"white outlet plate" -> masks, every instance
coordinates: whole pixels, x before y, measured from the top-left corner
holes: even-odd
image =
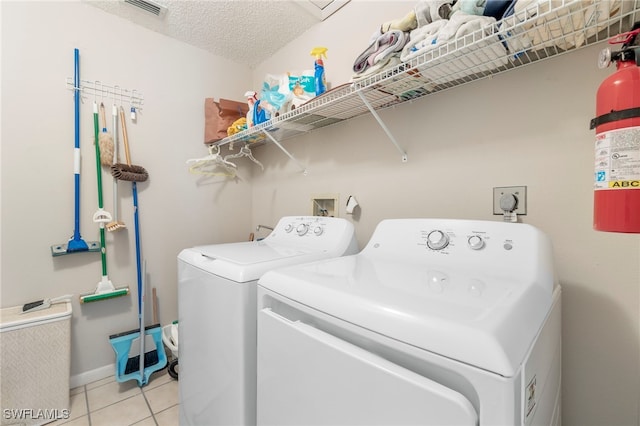
[[[500,207],[500,199],[503,195],[508,194],[512,194],[516,197],[518,201],[515,212],[518,215],[527,215],[527,207],[526,186],[512,186],[508,187],[493,187],[493,215],[501,215],[504,213]]]

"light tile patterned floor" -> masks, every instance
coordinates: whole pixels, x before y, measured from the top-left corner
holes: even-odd
[[[122,383],[116,382],[114,377],[103,379],[71,390],[70,403],[70,415],[69,419],[60,420],[49,425],[82,426],[177,426],[179,422],[178,409],[178,382],[172,378],[164,370],[152,375],[148,384],[140,389],[135,380]]]

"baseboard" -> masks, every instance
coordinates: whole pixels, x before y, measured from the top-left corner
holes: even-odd
[[[111,364],[102,367],[75,375],[70,377],[70,387],[71,389],[88,384],[89,383],[106,378],[115,374],[115,364]]]

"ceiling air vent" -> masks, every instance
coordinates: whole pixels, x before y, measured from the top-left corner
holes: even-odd
[[[312,14],[314,17],[320,21],[324,21],[326,19],[334,13],[339,9],[351,0],[309,0],[305,1],[297,1],[294,3],[302,7]]]
[[[153,2],[146,0],[124,0],[124,2],[135,7],[145,11],[159,17],[163,17],[167,9],[167,8],[163,6]]]

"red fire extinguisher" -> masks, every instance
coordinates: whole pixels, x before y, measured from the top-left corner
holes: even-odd
[[[640,36],[640,22],[636,22],[632,30],[608,40],[610,44],[623,44],[621,51],[612,53],[609,49],[605,49],[600,53],[599,68],[606,68],[613,60],[616,64],[616,72],[604,80],[597,91],[596,118],[592,119],[590,129],[596,129],[595,158],[594,210],[593,226],[595,230],[626,233],[640,233]]]

